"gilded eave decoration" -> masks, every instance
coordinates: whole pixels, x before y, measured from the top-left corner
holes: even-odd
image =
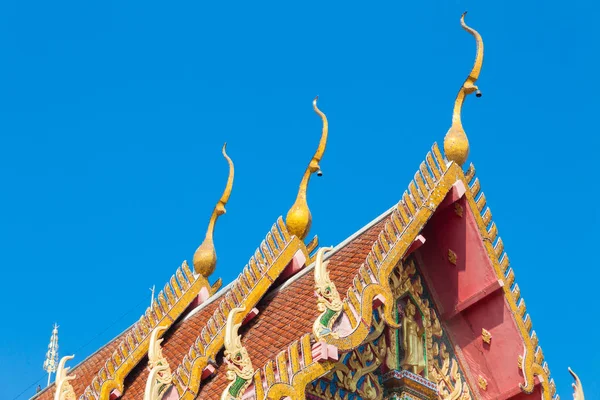
[[[173,375],[173,382],[182,400],[192,400],[199,396],[203,371],[209,364],[210,360],[214,360],[224,344],[226,322],[232,308],[241,308],[247,311],[238,313],[232,316],[235,323],[240,323],[245,318],[245,314],[254,307],[293,258],[296,253],[301,252],[305,259],[309,260],[309,254],[306,246],[296,237],[290,235],[281,217],[280,217],[249,261],[238,278],[233,282],[230,288],[219,301],[218,306],[177,368]]]
[[[216,264],[216,255],[212,241],[215,222],[218,216],[225,213],[225,206],[229,198],[233,184],[234,168],[232,161],[228,156],[224,144],[222,152],[230,167],[229,174],[225,190],[214,210],[209,223],[205,239],[194,255],[194,267],[198,273],[193,274],[185,261],[170,280],[141,318],[129,331],[125,333],[117,348],[98,372],[84,392],[81,399],[108,399],[113,389],[123,393],[125,378],[148,352],[152,331],[160,325],[167,329],[174,323],[204,287],[211,297],[221,286],[220,278],[211,286],[207,277],[213,272]]]
[[[321,117],[323,125],[320,141],[316,151],[304,173],[295,202],[287,214],[286,219],[286,225],[291,235],[293,235],[304,241],[310,230],[312,223],[312,216],[307,201],[307,191],[310,178],[313,173],[317,173],[318,176],[322,175],[320,166],[320,162],[324,154],[326,148],[328,135],[328,122],[324,113],[318,108],[317,104],[318,96],[313,101],[313,110]]]
[[[233,319],[235,315],[244,312],[245,308],[233,308],[228,315],[224,342],[225,350],[224,355],[227,366],[227,378],[231,381],[222,393],[221,400],[239,400],[242,396],[250,384],[254,373],[254,369],[246,348],[241,343],[241,336],[237,334],[241,323],[234,323]]]
[[[475,169],[472,163],[461,178],[469,188],[465,196],[468,204],[473,212],[478,228],[483,239],[485,248],[497,276],[504,283],[502,287],[509,308],[514,316],[517,327],[524,342],[524,352],[520,359],[515,361],[522,370],[524,381],[520,386],[522,391],[529,394],[535,390],[535,376],[540,376],[539,380],[542,387],[542,395],[544,400],[549,400],[553,398],[557,398],[554,380],[550,376],[550,371],[542,352],[537,335],[533,328],[532,320],[528,313],[518,285],[515,281],[515,272],[510,266],[509,258],[505,251],[503,242],[499,235],[497,226],[493,220],[491,211],[487,204],[485,195],[481,190],[479,179],[475,177]]]
[[[475,83],[479,77],[483,62],[484,52],[484,46],[482,38],[478,32],[467,25],[464,20],[466,12],[461,17],[461,26],[476,39],[477,51],[475,61],[471,71],[461,87],[458,93],[455,101],[452,119],[452,124],[444,139],[444,151],[448,160],[453,161],[462,166],[465,162],[469,153],[469,142],[462,125],[461,117],[462,107],[466,98],[469,94],[476,93],[477,98],[482,95]]]
[[[231,159],[227,154],[226,149],[226,142],[222,149],[222,153],[229,166],[229,173],[227,182],[223,193],[216,205],[211,215],[206,233],[205,238],[201,245],[197,249],[193,258],[194,271],[207,279],[213,273],[216,267],[217,257],[213,239],[215,225],[218,217],[226,213],[225,207],[230,197],[233,185],[234,177],[234,165]]]
[[[171,278],[145,313],[123,336],[115,350],[95,376],[80,398],[81,400],[96,399],[108,399],[112,391],[116,389],[122,392],[124,388],[123,383],[125,378],[148,352],[151,333],[159,325],[170,327],[190,304],[203,287],[207,287],[208,281],[200,275],[194,275],[184,260],[182,265]],[[220,284],[219,280],[213,287],[208,286],[209,295],[214,294]]]
[[[64,356],[60,361],[56,372],[55,379],[55,391],[54,400],[76,400],[76,395],[72,386],[69,381],[74,379],[77,377],[74,375],[68,375],[69,367],[65,367],[66,362],[74,358],[74,354],[69,356]]]
[[[340,296],[334,283],[329,277],[329,273],[326,268],[326,263],[322,261],[324,253],[333,249],[331,246],[317,250],[314,272],[315,286],[315,293],[317,297],[317,309],[322,313],[315,321],[313,325],[313,333],[317,339],[327,335],[332,335],[337,336],[337,333],[333,332],[333,326],[337,319],[341,313],[343,305]]]
[[[347,318],[352,330],[343,337],[336,338],[331,335],[323,337],[326,342],[337,347],[341,353],[350,351],[361,345],[371,331],[373,315],[373,304],[376,296],[382,304],[381,316],[388,327],[399,328],[394,316],[395,300],[390,281],[391,274],[421,230],[462,172],[456,164],[445,164],[437,145],[434,145],[409,187],[396,207],[390,213],[381,232],[343,300],[343,318]],[[255,374],[255,387],[257,391],[257,398],[278,398],[288,395],[292,400],[303,399],[305,385],[333,370],[335,363],[330,361],[316,362],[305,354],[310,353],[310,336],[303,336],[301,340],[293,343],[281,356],[290,365],[298,365],[278,378],[271,372],[269,364]],[[268,389],[264,393],[262,388],[264,384]],[[297,361],[304,356],[303,364]]]
[[[144,400],[160,400],[166,392],[172,381],[171,369],[167,360],[163,355],[162,351],[161,344],[164,339],[158,339],[158,335],[162,333],[167,329],[163,326],[159,326],[152,331],[148,355],[148,368],[150,372],[148,377],[144,395]]]

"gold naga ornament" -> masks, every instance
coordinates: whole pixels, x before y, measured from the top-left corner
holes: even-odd
[[[56,390],[55,391],[54,400],[76,400],[77,397],[72,386],[69,382],[77,377],[74,375],[67,375],[67,373],[70,368],[65,366],[66,362],[74,358],[74,354],[69,356],[65,356],[60,360],[56,374],[55,383]]]
[[[150,371],[146,384],[144,395],[144,400],[157,400],[161,399],[172,382],[172,375],[170,367],[166,359],[163,355],[161,345],[164,339],[158,339],[158,335],[163,332],[166,331],[167,327],[161,325],[152,330],[148,352],[148,368]]]
[[[312,218],[306,199],[308,183],[312,174],[316,172],[318,176],[322,175],[319,163],[322,158],[326,148],[328,133],[328,122],[324,113],[320,111],[317,105],[318,95],[313,101],[313,109],[321,118],[323,122],[322,135],[318,147],[305,172],[302,179],[297,196],[296,201],[288,212],[286,218],[286,225],[290,234],[295,236],[303,241],[307,236],[311,226]]]
[[[225,348],[224,355],[228,370],[226,374],[227,378],[232,381],[225,389],[221,396],[221,400],[236,400],[241,399],[245,391],[252,382],[252,379],[255,372],[246,348],[241,345],[241,336],[237,334],[241,323],[234,324],[233,320],[236,314],[244,312],[246,308],[233,308],[228,314],[224,339],[224,346]]]
[[[448,160],[453,161],[461,166],[465,163],[469,153],[469,143],[461,122],[461,110],[466,97],[470,94],[475,93],[477,97],[481,97],[481,93],[478,86],[474,85],[480,74],[484,55],[484,47],[481,35],[475,30],[466,25],[464,21],[466,11],[461,17],[461,26],[475,38],[477,49],[476,57],[474,65],[469,75],[461,87],[458,93],[455,101],[452,119],[452,124],[444,139],[444,151]]]
[[[573,394],[573,399],[576,400],[585,400],[584,395],[583,388],[580,380],[576,373],[569,367],[568,370],[573,377],[575,381],[572,385],[574,393]]]
[[[317,251],[314,271],[315,287],[315,292],[317,296],[317,309],[321,312],[320,316],[316,319],[313,325],[313,333],[318,340],[326,335],[330,335],[335,338],[339,337],[333,330],[333,325],[338,318],[342,311],[343,305],[342,301],[335,285],[329,276],[329,273],[326,268],[326,263],[323,262],[323,254],[328,251],[332,251],[333,247],[323,247]]]
[[[193,258],[194,271],[206,278],[214,272],[216,266],[217,258],[213,239],[213,235],[216,221],[219,216],[226,213],[225,205],[227,204],[231,193],[234,177],[234,165],[231,159],[226,152],[226,143],[222,147],[222,152],[229,165],[229,174],[225,190],[216,205],[211,216],[204,241],[197,249]]]

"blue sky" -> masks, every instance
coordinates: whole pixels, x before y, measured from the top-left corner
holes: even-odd
[[[453,100],[472,64],[475,51],[474,39],[459,27],[460,13],[469,9],[468,22],[484,36],[486,56],[479,82],[483,98],[469,97],[463,110],[463,123],[471,143],[471,155],[503,239],[561,397],[570,398],[569,365],[579,373],[589,398],[600,398],[599,370],[600,349],[595,343],[599,279],[597,186],[598,110],[598,6],[592,2],[440,1],[363,3],[283,2],[48,2],[7,0],[0,5],[0,175],[0,259],[4,284],[4,337],[0,344],[4,399],[27,398],[46,380],[42,365],[53,323],[60,323],[60,355],[75,353],[77,363],[133,322],[148,305],[151,285],[162,286],[184,259],[190,260],[202,239],[210,213],[224,186],[228,168],[219,151],[224,141],[236,166],[235,184],[226,215],[219,220],[215,237],[219,259],[216,274],[228,282],[236,276],[279,215],[284,215],[294,200],[299,181],[317,143],[322,125],[310,106],[315,94],[330,123],[330,141],[321,165],[325,176],[311,181],[308,197],[313,216],[313,234],[318,234],[322,245],[336,244],[397,202],[434,140],[441,143],[450,123]]]

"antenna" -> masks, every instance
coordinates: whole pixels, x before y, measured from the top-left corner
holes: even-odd
[[[151,302],[150,306],[152,306],[154,302],[155,289],[155,285],[153,285],[153,287],[149,289],[151,292]]]
[[[48,372],[48,377],[47,386],[49,386],[51,378],[51,374],[57,370],[58,358],[58,326],[55,322],[52,333],[48,347],[48,350],[46,354],[46,358],[43,364],[43,367],[46,372]]]

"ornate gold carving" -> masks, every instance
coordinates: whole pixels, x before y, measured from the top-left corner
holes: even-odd
[[[216,221],[219,216],[226,213],[225,205],[227,204],[231,193],[234,177],[234,166],[232,161],[226,152],[226,143],[222,147],[222,152],[229,165],[229,175],[225,189],[220,199],[217,203],[212,213],[204,240],[201,245],[197,248],[193,258],[193,263],[195,272],[205,277],[210,276],[214,271],[216,266],[217,258],[213,240],[213,235]]]
[[[76,400],[76,395],[72,386],[69,382],[77,377],[74,375],[67,375],[70,368],[65,366],[66,362],[74,358],[74,355],[62,357],[59,363],[55,378],[55,391],[54,400]]]
[[[483,342],[487,344],[491,344],[491,342],[492,336],[490,332],[484,328],[482,328],[482,338]]]
[[[315,171],[320,177],[321,173],[319,162],[322,158],[326,148],[328,133],[328,122],[325,114],[321,112],[317,106],[318,95],[313,101],[313,106],[314,110],[321,118],[323,122],[323,126],[321,138],[318,147],[303,176],[299,189],[296,200],[286,217],[286,224],[290,234],[295,236],[303,241],[307,236],[312,223],[312,217],[307,202],[307,189],[310,177]]]
[[[523,357],[524,356],[520,355],[518,357],[517,363],[518,361],[518,368],[521,369],[523,368]]]
[[[482,95],[475,83],[479,76],[483,62],[484,50],[483,42],[480,34],[475,30],[466,25],[464,21],[466,11],[461,17],[461,26],[475,38],[477,47],[477,52],[474,65],[469,75],[461,87],[455,101],[452,120],[452,124],[444,139],[444,152],[449,161],[453,161],[462,166],[468,157],[469,149],[469,143],[461,122],[461,110],[466,96],[474,92],[478,98]]]
[[[480,375],[478,378],[478,384],[481,389],[485,391],[487,390],[487,386],[488,384],[486,379]]]
[[[456,202],[455,204],[454,202],[454,211],[457,216],[462,217],[463,217],[464,212],[463,208],[460,203]]]
[[[580,380],[576,373],[569,367],[568,370],[573,377],[575,381],[572,385],[573,389],[573,399],[576,400],[585,400],[584,395],[583,388]]]
[[[192,400],[199,396],[202,372],[212,359],[216,359],[218,352],[223,348],[226,320],[232,308],[244,308],[250,311],[264,295],[272,284],[293,258],[296,253],[301,252],[306,259],[310,258],[306,246],[297,238],[290,235],[281,217],[280,217],[249,261],[238,278],[233,282],[228,292],[219,299],[219,305],[200,334],[196,342],[192,345],[173,375],[173,382],[181,396],[181,400]],[[244,318],[244,314],[237,314],[234,322],[241,322]]]
[[[497,226],[491,220],[491,211],[486,205],[486,199],[484,193],[480,191],[480,184],[472,183],[476,180],[474,167],[471,163],[463,180],[470,189],[465,196],[471,210],[479,210],[474,215],[480,233],[483,238],[487,253],[498,279],[504,282],[503,289],[507,304],[514,316],[525,347],[524,353],[519,358],[519,367],[523,371],[524,383],[519,384],[522,391],[529,394],[535,390],[535,375],[539,376],[542,387],[542,396],[544,400],[549,400],[556,396],[555,383],[550,377],[549,369],[543,358],[536,333],[532,329],[532,322],[523,302],[520,289],[515,283],[514,271],[509,266],[509,260],[499,239],[494,247],[494,240],[498,234]],[[480,195],[476,201],[474,191]],[[488,216],[485,221],[484,216]]]
[[[230,311],[227,319],[226,330],[224,340],[225,351],[224,354],[228,369],[227,374],[227,378],[232,381],[226,388],[221,396],[221,400],[234,400],[241,399],[247,387],[251,384],[251,380],[254,374],[254,369],[246,348],[241,345],[241,336],[237,334],[242,322],[236,324],[233,320],[236,314],[244,312],[246,308],[235,308]]]
[[[167,330],[166,326],[158,326],[152,331],[148,354],[148,368],[150,372],[146,384],[144,396],[144,400],[160,400],[172,382],[172,376],[170,367],[162,352],[161,344],[164,339],[158,339],[158,335]]]
[[[463,382],[462,377],[460,373],[458,361],[450,356],[446,349],[446,345],[443,343],[436,349],[443,363],[440,364],[436,361],[430,371],[430,379],[437,383],[438,387],[438,391],[440,398],[446,400],[471,399],[470,391],[467,382]]]
[[[362,350],[357,349],[351,352],[349,356],[342,358],[346,363],[340,361],[336,365],[334,370],[339,380],[339,386],[351,392],[358,391],[357,382],[364,376],[376,370],[385,360],[387,350],[385,336],[381,335],[385,326],[382,319],[378,323],[374,321],[376,325],[373,333],[368,336],[380,339],[367,342]]]
[[[457,263],[457,254],[453,251],[450,248],[448,251],[448,259],[451,264],[456,265]]]
[[[424,331],[415,321],[416,310],[415,306],[409,299],[406,304],[404,315],[402,319],[402,326],[403,348],[405,353],[404,359],[400,362],[403,369],[409,370],[416,374],[420,374],[424,370],[425,366],[424,352],[422,338]]]
[[[202,288],[207,287],[210,295],[217,291],[222,283],[220,279],[211,287],[207,279],[201,275],[194,275],[185,261],[171,278],[145,313],[123,336],[116,349],[96,374],[82,395],[82,399],[107,399],[115,388],[123,393],[124,387],[124,379],[148,352],[151,333],[153,329],[159,325],[168,327],[172,325],[198,294]]]
[[[391,212],[372,249],[351,285],[343,302],[344,315],[348,317],[353,328],[352,332],[347,336],[336,339],[330,335],[325,338],[327,342],[338,347],[338,351],[349,351],[360,345],[369,334],[373,318],[373,301],[378,295],[383,304],[382,316],[388,326],[398,329],[394,314],[395,300],[389,280],[395,267],[399,264],[407,250],[437,207],[442,201],[462,171],[456,164],[449,165],[445,163],[437,145],[435,143],[431,152],[427,154],[426,161],[428,167],[425,172],[431,174],[427,180],[432,182],[431,186],[418,186],[413,181],[399,203]],[[257,398],[262,398],[260,392],[270,398],[278,398],[289,396],[293,399],[302,398],[307,384],[317,378],[326,374],[333,369],[335,363],[329,361],[323,362],[313,362],[312,357],[308,357],[300,370],[292,373],[287,380],[276,379],[261,371],[255,375],[255,387],[257,391]],[[442,331],[434,311],[430,321],[425,318],[426,341],[428,350],[432,346],[430,333]],[[268,389],[265,394],[258,383],[266,384]],[[288,351],[292,352],[291,345]]]
[[[364,399],[381,399],[383,394],[383,388],[379,385],[377,377],[373,374],[382,364],[385,360],[387,351],[386,339],[383,333],[385,326],[383,319],[374,317],[372,332],[366,337],[364,345],[342,356],[339,362],[335,364],[333,370],[314,384],[307,387],[308,392],[324,399],[334,399],[345,400],[349,398],[349,393],[357,393]],[[334,379],[336,383],[332,385]]]
[[[331,335],[334,337],[340,337],[333,330],[333,325],[341,313],[343,306],[340,296],[333,281],[329,278],[329,273],[326,268],[326,263],[323,262],[323,254],[328,251],[332,251],[333,247],[324,247],[317,250],[316,261],[314,270],[315,288],[315,292],[317,296],[317,308],[322,313],[318,316],[313,325],[313,333],[318,340],[326,335]]]

